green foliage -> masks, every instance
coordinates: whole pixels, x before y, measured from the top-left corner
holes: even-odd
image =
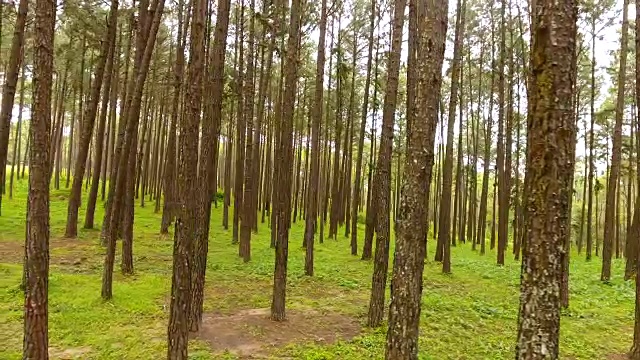
[[[77,240],[60,239],[64,230],[68,190],[52,191],[51,204],[50,344],[52,356],[75,351],[81,359],[157,359],[165,356],[172,255],[172,236],[158,236],[160,214],[153,214],[153,206],[136,207],[134,252],[136,275],[124,277],[116,269],[113,301],[104,302],[99,298],[104,249],[99,245],[98,230],[81,230]],[[441,275],[441,265],[428,260],[425,265],[420,345],[420,359],[513,359],[517,324],[520,264],[509,259],[504,267],[495,267],[495,253],[490,251],[483,258],[467,244],[452,249],[453,275]],[[561,357],[575,359],[603,359],[612,354],[624,353],[631,343],[633,331],[634,284],[622,281],[624,262],[614,259],[614,274],[619,274],[609,285],[599,282],[599,261],[585,262],[574,253],[570,276],[571,307],[563,314],[561,333]],[[373,265],[349,254],[349,241],[341,237],[316,245],[316,277],[304,277],[304,251],[300,249],[305,223],[299,220],[291,229],[287,307],[297,311],[314,310],[340,314],[365,321]],[[264,308],[270,305],[273,270],[273,251],[269,246],[270,234],[266,224],[260,224],[259,234],[252,239],[252,261],[245,265],[237,255],[237,248],[231,245],[231,230],[226,231],[221,228],[222,205],[212,213],[205,304],[205,312],[228,314],[244,309]],[[19,286],[22,274],[21,263],[27,183],[26,179],[18,181],[16,195],[13,200],[4,199],[3,215],[0,219],[0,328],[0,359],[21,359],[23,297]],[[318,359],[379,359],[383,357],[386,332],[384,328],[366,329],[356,338],[327,345],[316,343],[292,344],[274,351],[273,358]],[[190,349],[192,359],[235,359],[231,354],[214,355],[204,342],[193,339]],[[432,258],[435,242],[430,240],[428,259]],[[102,206],[98,206],[98,220],[102,215]]]

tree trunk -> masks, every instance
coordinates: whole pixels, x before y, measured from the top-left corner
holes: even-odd
[[[19,102],[18,117],[15,134],[14,141],[13,156],[10,175],[9,196],[10,200],[13,196],[14,170],[16,163],[18,166],[17,172],[19,173],[20,169],[20,156],[21,148],[22,126],[22,122],[24,102],[25,82],[26,75],[24,73],[25,66],[23,64],[22,71],[22,76],[20,80],[20,91]]]
[[[115,254],[116,237],[122,217],[124,213],[122,205],[126,197],[131,201],[131,186],[132,182],[127,179],[135,176],[128,167],[136,164],[130,157],[130,151],[134,160],[137,138],[137,131],[139,124],[143,88],[147,77],[150,62],[160,21],[164,8],[164,0],[154,0],[150,7],[155,10],[148,20],[148,28],[139,20],[138,42],[135,56],[134,71],[135,76],[128,84],[124,118],[126,118],[126,128],[121,151],[118,157],[118,170],[115,182],[111,213],[107,215],[108,222],[102,224],[106,231],[105,237],[107,246],[103,276],[102,291],[102,298],[108,300],[112,298],[112,286],[113,266]],[[141,12],[146,12],[146,4],[140,3]],[[141,31],[146,28],[146,32]]]
[[[323,94],[324,90],[323,85],[325,58],[325,49],[327,21],[327,0],[322,0],[320,23],[319,43],[317,52],[315,82],[314,105],[312,115],[312,124],[311,161],[309,187],[309,202],[305,213],[306,217],[304,239],[306,247],[305,260],[305,275],[313,276],[314,270],[314,236],[316,231],[318,207],[318,194],[320,163],[320,129],[323,112]]]
[[[538,0],[535,5],[535,23],[533,32],[532,63],[533,82],[529,94],[529,103],[532,111],[528,128],[528,140],[527,173],[528,179],[526,204],[527,212],[527,232],[522,264],[520,305],[516,359],[557,359],[559,351],[560,301],[560,285],[565,237],[567,226],[568,208],[572,194],[571,174],[572,170],[570,157],[575,145],[575,128],[572,102],[573,76],[571,71],[573,58],[575,54],[577,8],[575,0],[554,1]]]
[[[504,265],[504,256],[507,243],[508,230],[507,232],[509,213],[509,194],[505,153],[505,88],[506,33],[505,18],[505,9],[507,5],[505,0],[501,0],[501,4],[500,47],[499,65],[498,74],[499,78],[498,105],[498,126],[497,157],[496,166],[497,170],[495,175],[497,180],[498,189],[498,235],[497,264]],[[494,226],[495,224],[495,213],[494,215]]]
[[[25,33],[25,26],[28,8],[28,0],[20,0],[17,13],[8,67],[5,72],[6,79],[2,91],[2,98],[0,106],[0,214],[1,212],[2,196],[4,192],[5,177],[9,138],[11,125],[11,118],[19,73],[24,53],[23,49]],[[36,5],[37,8],[39,1]]]
[[[366,130],[366,121],[368,116],[369,94],[371,83],[371,73],[373,56],[374,34],[376,19],[376,1],[372,0],[371,2],[368,47],[367,60],[367,72],[365,80],[364,97],[362,108],[360,128],[357,152],[355,180],[353,188],[352,222],[351,227],[351,241],[352,255],[357,255],[358,229],[358,223],[359,205],[361,201],[360,195],[361,189],[363,158],[363,153],[364,141]]]
[[[601,275],[601,281],[609,282],[611,275],[611,261],[613,250],[614,237],[616,239],[616,211],[617,213],[616,193],[619,181],[619,176],[621,160],[622,144],[622,127],[624,107],[624,93],[626,69],[626,63],[628,36],[628,10],[629,0],[624,0],[623,9],[623,18],[621,40],[620,61],[618,75],[618,84],[613,141],[611,164],[607,186],[603,247],[603,261]]]
[[[236,91],[238,99],[237,111],[236,134],[235,168],[234,195],[233,220],[233,236],[232,240],[234,244],[238,243],[239,236],[240,214],[242,210],[243,198],[244,168],[245,158],[246,122],[245,116],[244,93],[243,87],[245,79],[244,72],[244,25],[245,17],[244,12],[245,8],[244,4],[244,0],[241,0],[239,19],[239,29],[235,29],[239,34],[239,41],[237,45],[239,49],[238,65],[239,69],[237,74],[236,85]]]
[[[289,231],[289,216],[291,208],[292,159],[293,157],[292,146],[294,103],[297,85],[301,12],[302,12],[302,5],[300,0],[292,0],[286,54],[284,60],[284,87],[283,98],[288,100],[283,102],[281,114],[276,112],[276,118],[280,117],[281,128],[282,132],[279,137],[278,158],[281,166],[276,167],[276,179],[281,179],[280,184],[282,190],[277,193],[277,234],[275,254],[275,262],[273,292],[271,307],[271,319],[275,321],[284,321],[286,317],[285,308]],[[276,9],[283,12],[287,5],[283,3],[281,9],[279,3]]]
[[[183,0],[180,0],[178,6],[178,33],[177,37],[178,41],[174,66],[173,93],[170,126],[167,148],[164,179],[164,199],[163,212],[161,226],[161,234],[167,234],[170,226],[175,217],[177,209],[176,182],[176,161],[177,157],[176,148],[176,144],[178,121],[178,115],[180,104],[183,79],[185,57],[184,55],[187,31],[184,28],[183,12],[184,4]]]
[[[406,0],[394,0],[394,15],[392,24],[392,39],[387,68],[387,85],[384,99],[382,129],[374,183],[379,187],[376,210],[376,246],[371,295],[369,306],[367,325],[371,327],[379,327],[382,321],[384,310],[384,302],[387,279],[390,235],[390,223],[389,219],[390,213],[389,205],[391,161],[393,140],[394,117],[397,103],[399,70],[402,45],[402,37]]]
[[[34,36],[33,97],[33,114],[30,126],[30,136],[32,143],[29,155],[30,159],[29,190],[27,209],[27,220],[25,250],[25,281],[23,359],[48,360],[48,308],[49,240],[50,233],[49,222],[49,163],[51,116],[51,93],[52,89],[55,12],[55,2],[51,1],[37,0],[35,6]]]
[[[450,273],[451,222],[451,213],[453,166],[453,151],[454,131],[459,84],[461,69],[462,48],[463,44],[465,23],[465,17],[463,13],[466,7],[464,0],[457,0],[456,21],[454,44],[454,50],[451,74],[451,87],[449,99],[447,130],[447,137],[445,159],[443,169],[443,178],[439,217],[438,236],[438,249],[442,249],[441,259],[443,263],[442,273]]]
[[[417,80],[414,123],[408,123],[407,154],[405,162],[405,180],[402,196],[397,233],[391,289],[391,299],[385,356],[387,360],[398,359],[418,360],[418,346],[420,315],[423,283],[422,279],[426,249],[426,240],[428,229],[428,209],[424,205],[428,203],[434,155],[435,130],[438,119],[438,110],[447,27],[447,17],[448,1],[444,0],[429,2],[421,0],[410,0],[417,3],[418,28],[417,33],[417,53],[422,55],[416,58]]]
[[[253,226],[253,216],[255,215],[254,202],[253,198],[258,195],[254,192],[253,165],[253,148],[259,145],[253,143],[256,127],[254,115],[254,98],[255,94],[254,77],[255,6],[255,0],[251,0],[249,28],[249,34],[247,44],[247,57],[246,72],[243,86],[244,112],[246,127],[246,133],[243,129],[243,136],[245,136],[244,160],[243,180],[242,178],[244,188],[240,188],[243,193],[242,198],[241,209],[238,209],[240,226],[240,235],[239,254],[243,259],[244,262],[249,262],[251,258],[251,233]]]
[[[595,41],[596,37],[595,30],[595,21],[593,21],[591,30],[592,44],[591,69],[591,81],[590,104],[590,120],[589,143],[589,167],[588,182],[589,180],[588,191],[587,222],[587,229],[586,233],[587,238],[586,245],[586,260],[590,262],[592,255],[593,237],[592,233],[593,199],[593,187],[595,166],[594,161],[594,134],[595,112],[595,68],[596,64],[595,55]]]
[[[87,165],[88,153],[95,121],[102,82],[104,76],[106,63],[111,47],[111,43],[115,41],[115,37],[117,22],[117,13],[119,4],[118,0],[112,0],[109,13],[106,39],[102,43],[96,71],[96,78],[92,84],[91,95],[88,106],[85,111],[82,121],[82,129],[74,173],[72,188],[69,199],[65,237],[74,238],[77,236],[78,209],[79,209],[81,202],[82,183]]]
[[[198,185],[198,147],[199,129],[202,100],[203,75],[205,71],[205,46],[204,41],[206,4],[205,0],[192,0],[192,19],[190,37],[190,52],[185,91],[184,116],[181,117],[179,139],[180,149],[178,167],[178,187],[179,209],[177,213],[174,239],[173,268],[170,313],[168,332],[168,348],[167,359],[173,360],[178,359],[184,360],[188,359],[189,318],[190,312],[193,269],[197,269],[194,259],[194,239],[198,233],[197,215],[202,205],[198,200],[198,192],[203,190]]]
[[[211,99],[211,103],[205,102],[205,112],[203,128],[199,173],[199,199],[196,238],[194,250],[195,262],[193,260],[191,286],[190,331],[197,332],[202,321],[204,287],[207,261],[211,206],[211,200],[216,190],[210,178],[215,176],[214,161],[214,155],[218,153],[214,147],[219,136],[222,114],[222,100],[224,83],[223,70],[224,66],[226,42],[228,31],[230,7],[230,0],[218,1],[217,17],[213,43],[210,53],[211,59],[211,67],[207,74],[208,81],[206,99]],[[197,131],[194,138],[197,139]]]
[[[104,84],[103,94],[100,112],[100,118],[96,135],[95,148],[95,157],[93,173],[93,178],[87,206],[84,228],[89,229],[93,228],[94,216],[97,199],[99,183],[102,169],[102,159],[104,144],[104,137],[108,107],[110,100],[110,93],[115,93],[115,90],[111,88],[113,80],[114,84],[114,89],[117,81],[117,63],[114,67],[114,59],[116,56],[115,50],[120,48],[116,46],[115,41],[112,41],[110,47],[103,80]]]

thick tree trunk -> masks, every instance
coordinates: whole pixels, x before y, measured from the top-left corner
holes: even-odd
[[[24,314],[23,359],[48,360],[48,286],[49,264],[49,238],[50,234],[49,221],[49,164],[51,113],[51,95],[53,71],[55,10],[55,1],[37,0],[35,6],[34,38],[33,95],[33,112],[30,128],[30,136],[32,143],[29,155],[30,159],[29,187],[25,249],[25,285]]]
[[[570,158],[575,144],[574,118],[572,102],[573,78],[571,64],[575,55],[577,8],[575,0],[554,1],[538,0],[535,5],[535,23],[533,32],[532,63],[533,82],[529,93],[530,115],[528,138],[527,172],[528,180],[526,206],[528,210],[526,218],[527,226],[526,245],[523,252],[520,305],[516,359],[557,359],[559,354],[560,286],[565,237],[567,226],[568,208],[572,194],[571,174],[572,170]]]
[[[288,28],[289,32],[284,70],[284,88],[283,97],[288,100],[282,102],[281,133],[278,149],[278,157],[281,163],[276,169],[279,173],[276,179],[281,179],[280,184],[283,191],[279,191],[277,195],[278,202],[277,211],[277,232],[273,292],[271,307],[271,319],[275,321],[282,321],[286,319],[285,306],[289,232],[289,220],[291,208],[292,160],[293,155],[292,148],[294,101],[297,87],[300,29],[300,19],[302,11],[302,5],[300,0],[293,0],[291,4],[290,20]],[[283,3],[281,12],[287,6]],[[277,112],[275,116],[281,116]]]
[[[190,35],[190,52],[185,95],[184,114],[180,121],[179,141],[180,145],[180,156],[178,164],[178,187],[179,209],[177,213],[174,240],[172,288],[168,332],[168,348],[167,359],[174,360],[187,360],[188,356],[189,324],[193,270],[198,267],[194,265],[194,242],[198,229],[197,219],[199,208],[202,204],[198,200],[198,192],[202,190],[198,185],[198,147],[199,130],[202,102],[202,90],[205,65],[205,46],[204,41],[206,4],[205,0],[192,0],[192,23]]]
[[[438,119],[438,110],[447,27],[448,0],[440,0],[429,2],[422,0],[410,0],[418,3],[417,53],[423,55],[417,58],[417,80],[415,110],[415,123],[408,123],[407,156],[405,162],[406,181],[403,188],[394,259],[393,274],[391,288],[391,299],[385,356],[387,360],[404,359],[417,360],[421,301],[423,283],[422,279],[426,249],[426,240],[428,229],[428,209],[423,205],[428,203],[434,155],[435,130]]]
[[[226,40],[228,32],[230,5],[230,0],[218,1],[217,17],[213,43],[210,54],[211,58],[211,68],[207,73],[210,85],[205,87],[209,90],[205,98],[211,100],[211,104],[205,103],[205,113],[203,125],[203,135],[202,139],[199,174],[199,199],[196,238],[194,250],[194,259],[192,268],[190,322],[190,331],[198,331],[202,320],[204,287],[207,261],[211,207],[211,198],[216,194],[210,178],[215,176],[214,161],[214,155],[218,152],[214,149],[220,130],[220,125],[222,118],[222,99],[224,83],[224,67]]]

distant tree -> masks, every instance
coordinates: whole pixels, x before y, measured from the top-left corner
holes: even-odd
[[[27,18],[28,0],[20,0],[19,4],[11,47],[9,62],[6,71],[5,79],[2,91],[2,101],[0,105],[0,215],[1,213],[2,197],[5,191],[6,165],[8,151],[12,112],[13,108],[19,72],[24,55],[25,22]],[[4,7],[3,4],[0,8]]]

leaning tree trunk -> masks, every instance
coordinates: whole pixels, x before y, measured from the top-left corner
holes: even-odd
[[[155,0],[151,5],[155,10],[147,31],[147,35],[143,36],[142,31],[137,32],[139,37],[146,38],[144,42],[140,40],[136,55],[137,66],[135,66],[135,76],[128,84],[125,116],[127,126],[121,152],[118,161],[118,169],[115,183],[112,209],[107,223],[102,224],[106,231],[107,252],[105,258],[102,286],[102,298],[108,300],[112,298],[112,281],[115,253],[116,237],[122,217],[121,215],[127,195],[127,171],[130,161],[130,151],[135,153],[135,146],[139,122],[143,91],[156,38],[157,32],[164,8],[164,0]]]
[[[1,202],[4,191],[4,184],[9,137],[11,125],[11,118],[16,90],[19,72],[23,58],[23,50],[25,31],[25,24],[27,16],[28,6],[28,0],[20,0],[16,20],[9,61],[5,74],[6,78],[2,92],[2,98],[0,106],[0,209],[1,207]]]
[[[112,0],[109,15],[107,27],[107,34],[105,39],[102,43],[100,55],[96,69],[96,78],[93,83],[88,107],[86,109],[82,121],[82,129],[74,173],[73,181],[69,199],[65,237],[75,238],[77,234],[78,211],[81,201],[82,182],[84,178],[91,139],[96,116],[102,81],[104,76],[107,59],[111,48],[111,44],[115,39],[117,20],[117,13],[119,4],[119,0]]]
[[[95,150],[95,157],[92,182],[86,212],[84,228],[89,229],[93,228],[93,222],[99,187],[100,178],[102,169],[102,157],[104,149],[104,136],[110,96],[110,92],[113,92],[112,85],[113,80],[117,81],[117,67],[114,75],[114,62],[116,48],[115,41],[112,41],[108,54],[108,58],[104,75],[104,82],[103,97],[100,112],[100,118],[96,135]]]

